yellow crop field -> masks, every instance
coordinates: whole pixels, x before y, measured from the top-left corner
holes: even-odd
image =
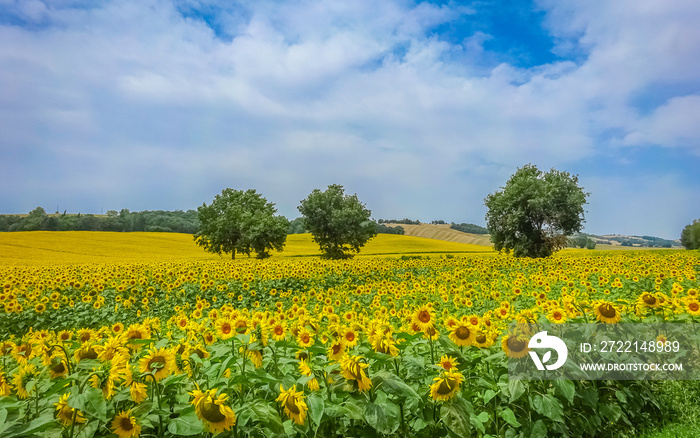
[[[194,243],[192,235],[175,233],[159,233],[137,232],[132,233],[75,231],[53,232],[47,231],[0,233],[0,266],[39,266],[57,264],[75,264],[172,261],[177,260],[201,261],[226,259],[228,257],[208,253]],[[380,234],[369,242],[361,251],[360,256],[377,255],[386,255],[482,252],[491,251],[487,247],[414,237]],[[320,252],[309,233],[288,236],[284,252],[273,252],[274,257],[318,256]]]
[[[564,251],[545,259],[516,259],[479,246],[405,236],[381,235],[371,241],[355,259],[338,261],[321,260],[309,235],[289,235],[286,251],[264,260],[242,257],[234,261],[204,253],[188,235],[141,233],[32,233],[2,234],[3,265],[0,270],[0,437],[88,437],[367,436],[598,436],[609,427],[631,436],[640,422],[661,418],[664,407],[655,383],[642,380],[510,380],[509,365],[529,362],[531,324],[587,324],[595,328],[666,322],[700,323],[698,288],[700,253],[688,251]],[[661,333],[652,340],[663,348],[675,345],[673,335]],[[426,257],[399,257],[419,253]]]

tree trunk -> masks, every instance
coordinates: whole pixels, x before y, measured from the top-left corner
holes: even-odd
[[[232,260],[236,260],[235,259],[236,250],[234,248],[232,251]]]

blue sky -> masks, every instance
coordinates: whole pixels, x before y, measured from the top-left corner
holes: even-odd
[[[695,1],[615,0],[476,1],[472,2],[357,1],[53,0],[0,0],[0,185],[0,213],[25,213],[39,205],[50,211],[97,213],[109,210],[187,210],[209,202],[224,188],[257,189],[288,218],[298,217],[298,203],[312,191],[337,182],[364,201],[375,217],[484,223],[484,197],[500,188],[517,168],[528,163],[578,174],[582,186],[590,193],[584,230],[591,233],[620,233],[678,238],[681,228],[700,216],[700,31],[700,3]]]

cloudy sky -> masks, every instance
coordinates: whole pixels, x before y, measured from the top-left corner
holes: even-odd
[[[585,226],[588,233],[623,233],[678,238],[682,227],[700,217],[700,4],[697,0],[572,0],[447,2],[314,0],[277,1],[259,0],[0,0],[0,213],[25,213],[38,206],[53,211],[98,213],[110,210],[187,210],[209,202],[224,188],[256,189],[290,219],[298,216],[297,205],[314,189],[338,182],[365,202],[375,217],[484,223],[484,196],[499,189],[517,168],[530,162],[545,170],[555,168],[579,175],[581,185],[590,193]]]

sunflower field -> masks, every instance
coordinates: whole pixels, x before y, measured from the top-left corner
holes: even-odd
[[[161,261],[137,263],[94,262],[86,265],[0,266],[0,437],[99,437],[390,436],[567,437],[619,436],[664,414],[651,381],[525,381],[508,379],[507,359],[527,356],[527,343],[508,334],[508,323],[517,322],[700,322],[698,283],[700,257],[696,252],[662,251],[597,252],[567,251],[543,260],[518,259],[493,253],[452,255],[359,257],[344,261],[326,261],[311,257],[234,260]]]

